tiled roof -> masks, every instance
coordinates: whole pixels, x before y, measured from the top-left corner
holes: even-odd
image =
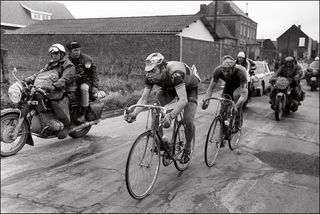
[[[216,28],[216,33],[217,39],[225,39],[227,38],[232,39],[236,39],[230,32],[226,26],[224,25],[223,21],[217,19]],[[213,30],[214,21],[214,17],[206,17],[207,23],[209,23],[210,26]]]
[[[171,16],[153,16],[131,17],[103,18],[77,19],[48,20],[45,20],[26,27],[7,33],[14,34],[150,34],[154,33],[167,34],[177,34],[194,22],[195,22],[201,17],[198,15],[175,15]]]
[[[16,25],[29,25],[37,22],[40,20],[32,20],[26,9],[24,9],[23,4],[27,7],[32,10],[49,13],[52,13],[52,19],[69,19],[74,18],[73,16],[62,3],[45,1],[44,2],[38,1],[28,2],[30,1],[1,1],[1,23]]]
[[[304,36],[309,38],[309,36],[302,31],[301,28],[300,28],[294,24],[292,26],[278,37],[277,40],[281,37],[292,32],[293,31],[300,31]]]

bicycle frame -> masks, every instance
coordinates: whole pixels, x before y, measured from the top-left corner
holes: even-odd
[[[131,110],[137,107],[149,108],[148,109],[148,115],[147,119],[146,130],[150,131],[151,132],[154,139],[157,137],[159,141],[164,147],[165,152],[167,153],[172,160],[177,160],[177,158],[181,153],[182,151],[178,153],[173,156],[166,144],[162,141],[162,137],[160,133],[159,129],[162,125],[161,123],[160,125],[160,120],[164,117],[166,113],[170,112],[170,109],[169,111],[164,107],[156,105],[136,104],[131,106],[125,111],[126,114],[126,111],[133,111]],[[172,140],[174,137],[175,131],[179,124],[183,122],[183,117],[182,112],[175,118],[174,123],[172,135]],[[151,111],[151,116],[152,118],[150,127],[148,127],[148,123],[150,114]]]
[[[221,119],[223,122],[222,130],[225,135],[229,140],[231,132],[231,128],[230,124],[234,121],[236,116],[234,113],[236,109],[234,101],[230,99],[219,97],[212,97],[207,99],[204,101],[212,100],[210,99],[218,100],[219,102],[216,109],[214,116],[217,117],[221,117]],[[219,105],[220,107],[222,102],[229,102],[231,106],[230,111],[228,106],[228,110],[221,113],[221,108],[219,113]],[[228,124],[225,124],[225,121],[228,121]],[[230,114],[230,118],[229,116],[228,114]]]

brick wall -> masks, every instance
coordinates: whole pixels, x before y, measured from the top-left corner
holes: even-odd
[[[97,64],[97,70],[102,74],[117,74],[121,75],[131,73],[139,73],[143,72],[144,66],[144,60],[151,52],[159,52],[163,53],[165,57],[175,60],[179,60],[179,37],[168,35],[15,35],[9,34],[11,35],[2,35],[1,40],[2,46],[8,49],[8,53],[7,62],[10,69],[14,67],[21,68],[28,70],[39,70],[47,63],[50,58],[48,50],[51,44],[58,43],[65,45],[69,42],[74,40],[79,41],[82,45],[82,52],[91,56]]]
[[[7,63],[10,70],[14,67],[20,69],[36,71],[40,69],[47,63],[50,58],[48,50],[51,44],[58,43],[65,45],[71,41],[79,41],[82,45],[82,52],[91,56],[96,63],[98,71],[102,74],[116,74],[121,76],[132,74],[142,74],[144,69],[144,60],[151,52],[161,52],[167,60],[180,60],[180,37],[173,35],[103,35],[99,34],[93,35],[20,35],[8,34],[1,36],[1,45],[8,50]],[[182,60],[190,65],[195,64],[203,80],[211,76],[214,69],[220,62],[220,46],[219,42],[209,42],[186,38],[183,38]],[[235,58],[241,47],[227,45],[223,45],[221,56],[230,55]]]

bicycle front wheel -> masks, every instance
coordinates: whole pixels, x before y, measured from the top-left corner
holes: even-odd
[[[160,148],[159,144],[155,139],[152,133],[148,131],[143,133],[137,138],[132,146],[127,159],[125,176],[127,189],[129,193],[133,198],[138,199],[142,199],[146,197],[151,190],[157,178],[160,166]]]
[[[220,117],[216,117],[212,122],[208,131],[207,137],[206,139],[204,157],[205,155],[205,162],[208,167],[212,167],[214,164],[218,155],[222,141],[223,131],[222,122]]]

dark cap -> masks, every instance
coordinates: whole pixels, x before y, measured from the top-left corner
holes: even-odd
[[[76,48],[80,48],[81,46],[79,42],[73,41],[74,42],[70,42],[66,47],[70,50]]]

